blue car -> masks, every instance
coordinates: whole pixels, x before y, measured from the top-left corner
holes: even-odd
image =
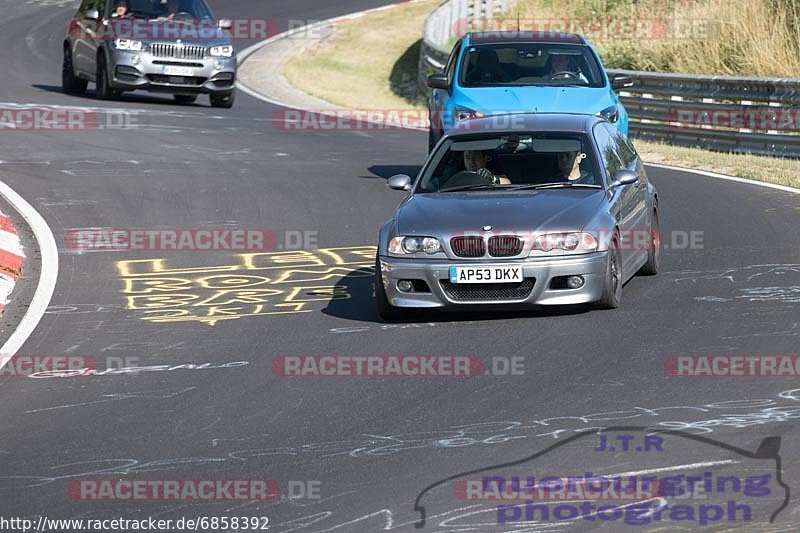
[[[496,32],[468,33],[456,43],[447,62],[443,73],[429,77],[428,84],[433,90],[428,102],[430,116],[429,149],[432,149],[445,132],[454,128],[465,127],[469,120],[486,116],[538,112],[576,113],[596,115],[605,118],[616,126],[623,135],[628,136],[628,116],[615,91],[633,85],[630,77],[619,75],[609,78],[597,53],[585,38],[575,34],[548,32]]]

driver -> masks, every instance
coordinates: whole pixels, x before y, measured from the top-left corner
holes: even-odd
[[[463,158],[465,169],[469,171],[473,171],[490,181],[494,183],[506,185],[511,183],[508,177],[504,175],[495,175],[486,167],[492,156],[486,151],[478,150],[468,150],[464,152]]]
[[[167,10],[166,19],[174,19],[176,15],[183,11],[180,7],[180,0],[167,0]]]
[[[128,11],[127,0],[117,0],[114,9],[112,13],[112,18],[121,18],[125,17],[129,15]]]
[[[587,156],[583,153],[575,151],[570,152],[557,152],[558,166],[563,178],[571,182],[577,182],[586,183],[592,174],[580,168],[580,163]]]
[[[578,79],[588,84],[588,80],[580,70],[572,65],[572,62],[570,56],[565,54],[552,54],[550,57],[550,71],[547,75],[552,79]]]

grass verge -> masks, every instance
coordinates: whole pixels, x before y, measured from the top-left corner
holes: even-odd
[[[413,89],[403,90],[404,84],[416,84],[419,38],[425,16],[439,4],[439,0],[432,0],[424,3],[406,5],[374,13],[339,24],[334,35],[288,62],[283,72],[290,82],[301,90],[335,104],[354,109],[424,109],[424,101],[410,95]],[[645,161],[711,171],[751,179],[800,188],[800,160],[785,159],[751,155],[731,154],[638,140],[635,145]]]

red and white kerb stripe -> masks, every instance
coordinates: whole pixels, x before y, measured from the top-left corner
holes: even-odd
[[[0,212],[0,313],[2,313],[9,300],[9,296],[13,290],[16,282],[21,272],[25,257],[19,237],[11,221],[7,216]]]

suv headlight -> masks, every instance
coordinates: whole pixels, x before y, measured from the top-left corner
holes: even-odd
[[[142,41],[129,39],[115,39],[114,44],[115,48],[121,50],[137,51],[141,51],[143,47]]]
[[[431,255],[442,251],[440,240],[434,237],[418,236],[401,236],[391,239],[387,250],[392,254],[400,255],[421,253],[425,253]]]
[[[209,52],[211,56],[218,57],[232,57],[234,49],[232,45],[225,45],[223,46],[214,46],[210,48]]]
[[[566,232],[562,233],[552,233],[539,235],[535,239],[532,248],[532,252],[540,252],[556,254],[573,254],[588,253],[596,251],[598,247],[598,243],[596,239],[592,234],[583,232]]]

